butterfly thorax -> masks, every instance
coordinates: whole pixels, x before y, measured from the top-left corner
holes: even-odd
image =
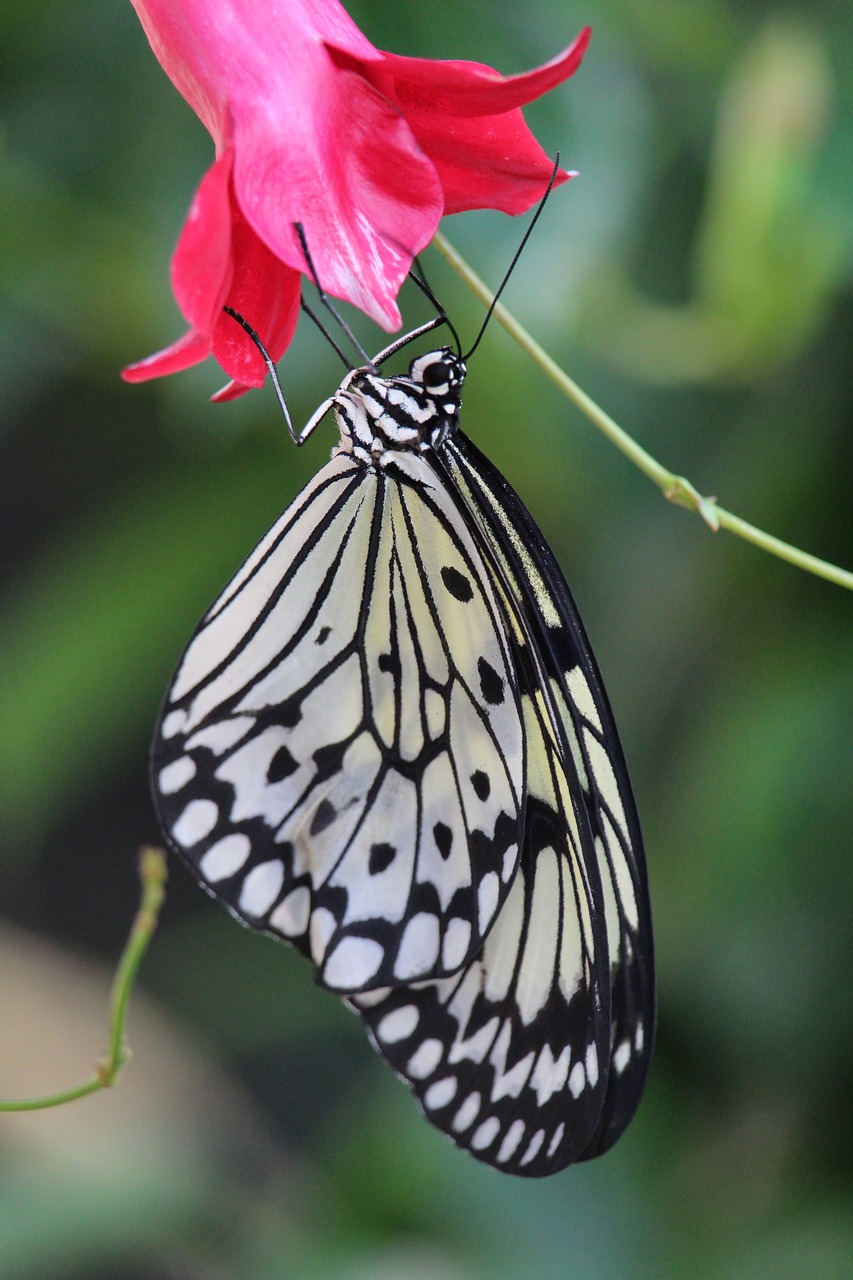
[[[358,368],[347,376],[332,402],[342,437],[336,451],[350,454],[368,465],[382,467],[401,451],[422,452],[429,448],[438,448],[457,427],[461,401],[461,391],[466,372],[464,361],[449,348],[442,348],[412,360],[408,375],[385,378],[369,368]]]

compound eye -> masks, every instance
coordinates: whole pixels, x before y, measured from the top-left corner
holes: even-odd
[[[443,361],[439,360],[426,366],[423,370],[422,377],[423,383],[425,387],[431,390],[435,390],[448,385],[448,371]]]

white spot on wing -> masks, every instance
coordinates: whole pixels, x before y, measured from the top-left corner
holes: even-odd
[[[447,1076],[431,1085],[425,1092],[423,1101],[426,1108],[430,1110],[439,1110],[448,1105],[454,1099],[457,1089],[457,1082],[454,1076]]]
[[[281,859],[274,859],[256,866],[247,874],[242,887],[239,902],[240,908],[250,915],[261,917],[269,911],[281,891],[284,875],[284,868]]]
[[[324,957],[326,948],[337,924],[335,918],[327,908],[319,908],[311,915],[310,930],[310,946],[312,959],[317,967],[321,965]]]
[[[352,990],[370,981],[380,967],[384,956],[384,949],[379,943],[372,939],[350,935],[345,937],[338,942],[326,960],[322,973],[323,980],[330,988]]]
[[[230,833],[209,848],[200,861],[199,870],[206,880],[215,883],[236,873],[245,863],[251,851],[251,842],[245,833]]]
[[[462,1103],[452,1121],[452,1129],[460,1134],[470,1127],[479,1113],[481,1105],[481,1097],[479,1093],[475,1092],[468,1095]]]
[[[378,1025],[376,1033],[378,1038],[385,1044],[392,1044],[408,1038],[414,1031],[417,1026],[419,1018],[418,1009],[413,1005],[405,1005],[390,1012],[384,1016]]]
[[[444,699],[436,690],[427,689],[424,696],[425,708],[425,716],[428,734],[431,739],[436,739],[443,733],[446,727],[446,707]]]
[[[440,1040],[431,1038],[424,1041],[410,1058],[406,1068],[406,1073],[413,1079],[419,1080],[427,1078],[434,1071],[441,1061],[443,1054],[443,1046]]]
[[[594,841],[596,860],[600,871],[607,941],[611,965],[620,963],[621,922],[613,874],[604,841],[596,834]],[[603,812],[599,811],[602,825],[607,827],[608,832],[615,837],[612,827]]]
[[[517,1098],[520,1094],[529,1077],[535,1054],[531,1051],[511,1069],[496,1076],[491,1096],[492,1101],[496,1102],[506,1096]]]
[[[216,803],[208,799],[195,799],[188,804],[172,828],[172,835],[176,842],[185,848],[192,847],[212,831],[218,819],[219,811]]]
[[[463,974],[462,979],[455,988],[448,1004],[448,1010],[457,1021],[462,1029],[466,1027],[472,1012],[474,1004],[480,993],[479,965],[471,965]]]
[[[535,1067],[531,1075],[531,1086],[536,1090],[537,1102],[541,1108],[555,1094],[559,1092],[565,1087],[568,1075],[571,1052],[567,1044],[555,1060],[550,1047],[547,1043],[541,1050]]]
[[[588,729],[584,729],[584,743],[589,757],[591,769],[597,786],[605,803],[615,817],[625,840],[629,840],[627,821],[612,764],[607,753],[601,744]]]
[[[515,1153],[524,1137],[525,1125],[522,1120],[516,1119],[510,1126],[501,1144],[496,1156],[497,1163],[506,1163]]]
[[[491,1145],[496,1138],[500,1130],[500,1123],[496,1116],[490,1116],[478,1126],[471,1138],[471,1146],[473,1150],[484,1150]]]
[[[548,1159],[553,1156],[562,1141],[565,1131],[565,1124],[561,1122],[555,1131],[548,1146],[547,1153]]]
[[[631,1056],[631,1043],[627,1040],[623,1040],[617,1047],[613,1054],[612,1061],[613,1067],[617,1075],[621,1075],[629,1063]]]
[[[459,917],[452,917],[448,922],[445,932],[442,948],[442,964],[448,972],[452,972],[461,967],[466,957],[471,937],[471,927],[469,922]]]
[[[590,1086],[594,1088],[598,1080],[598,1057],[596,1045],[592,1042],[588,1047],[585,1059],[585,1064],[586,1076]]]
[[[196,764],[189,756],[182,756],[161,770],[158,777],[158,786],[161,793],[165,795],[171,795],[182,789],[196,774]]]
[[[541,1148],[545,1138],[545,1129],[539,1129],[533,1135],[523,1157],[520,1162],[520,1166],[524,1166],[532,1162],[538,1154]]]
[[[635,930],[639,928],[639,915],[634,884],[630,869],[626,860],[622,843],[613,828],[606,813],[602,812],[601,817],[602,830],[606,840],[617,891],[628,924]]]
[[[572,1069],[568,1079],[568,1084],[569,1090],[573,1098],[577,1099],[584,1089],[586,1082],[586,1078],[583,1063],[577,1061]]]
[[[179,709],[174,709],[164,717],[160,726],[160,736],[165,739],[170,739],[182,730],[186,722],[187,716],[186,711]]]
[[[385,1001],[391,993],[391,988],[385,987],[378,987],[367,991],[358,993],[357,1001],[353,1002],[353,1006],[359,1010],[371,1008]]]
[[[411,918],[405,927],[394,968],[395,977],[403,981],[408,981],[431,972],[435,965],[439,952],[439,930],[437,917],[430,913],[421,912]]]
[[[305,885],[301,885],[288,894],[272,913],[269,920],[269,925],[287,937],[298,937],[304,934],[308,927],[311,901],[309,888]]]
[[[456,1041],[451,1048],[449,1055],[449,1062],[454,1064],[464,1059],[468,1059],[478,1063],[483,1061],[491,1047],[497,1031],[499,1021],[498,1017],[493,1017],[469,1038]]]
[[[235,716],[207,726],[193,734],[187,741],[187,749],[193,749],[203,746],[218,755],[237,743],[255,725],[255,718],[251,716]]]
[[[520,877],[515,881],[488,937],[485,950],[485,993],[488,999],[495,1003],[501,1002],[509,992],[515,970],[523,923],[524,911],[523,885]]]
[[[571,756],[582,788],[585,792],[589,792],[590,786],[586,763],[575,727],[574,722],[570,716],[568,709],[561,687],[555,679],[551,681],[552,692],[559,712],[562,718],[563,726],[569,745]]]

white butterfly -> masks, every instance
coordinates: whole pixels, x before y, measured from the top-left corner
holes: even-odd
[[[354,370],[305,430],[332,406],[342,434],[331,459],[274,525],[200,623],[179,664],[162,710],[151,758],[154,791],[164,831],[206,888],[247,924],[292,943],[314,963],[318,981],[360,1013],[377,1048],[412,1088],[427,1118],[480,1159],[508,1172],[539,1176],[603,1152],[619,1137],[639,1104],[651,1053],[655,1013],[651,925],[641,837],[624,760],[601,679],[574,602],[553,554],[517,494],[457,426],[465,361],[447,347],[415,358],[407,376],[382,378],[375,366]]]

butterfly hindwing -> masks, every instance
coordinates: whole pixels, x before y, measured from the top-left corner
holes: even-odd
[[[537,657],[539,680],[549,692],[554,721],[577,770],[576,798],[584,812],[599,872],[609,951],[611,1025],[607,1092],[598,1126],[584,1154],[587,1158],[602,1153],[616,1140],[631,1119],[642,1093],[652,1053],[656,1011],[651,916],[642,837],[624,757],[610,706],[586,632],[565,578],[548,544],[519,497],[492,463],[459,431],[445,451],[449,472],[492,550],[512,598],[519,600],[519,613]]]
[[[524,698],[528,761],[524,841],[518,875],[480,955],[458,973],[440,981],[353,998],[377,1048],[413,1090],[427,1118],[475,1156],[506,1171],[533,1177],[553,1173],[580,1157],[597,1126],[604,1096],[609,1042],[609,999],[604,924],[598,913],[597,869],[585,860],[564,767],[541,702],[528,693]]]
[[[494,593],[474,540],[453,504],[431,486],[425,463],[414,456],[392,474],[366,468],[342,453],[320,472],[271,530],[204,618],[183,656],[165,703],[153,756],[154,789],[164,826],[204,884],[247,923],[293,942],[316,964],[320,981],[335,991],[354,991],[453,972],[479,949],[509,889],[518,862],[524,746],[516,681]]]

